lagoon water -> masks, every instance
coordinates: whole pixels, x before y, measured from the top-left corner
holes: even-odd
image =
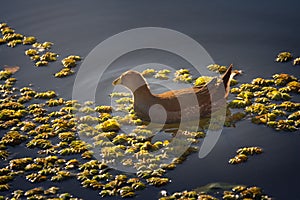
[[[70,54],[77,54],[85,58],[95,46],[109,37],[126,30],[142,27],[160,27],[172,29],[183,33],[191,37],[203,46],[216,63],[227,65],[233,63],[235,67],[244,71],[243,75],[237,79],[241,82],[248,82],[257,77],[269,78],[273,73],[289,73],[300,77],[300,68],[289,63],[275,63],[274,59],[278,52],[287,50],[300,57],[300,40],[299,11],[300,1],[293,0],[283,1],[276,0],[270,1],[224,1],[220,0],[212,1],[181,1],[177,0],[157,1],[132,0],[128,1],[115,0],[107,1],[45,1],[29,0],[27,1],[7,1],[1,3],[0,12],[0,21],[6,22],[18,32],[27,35],[35,35],[39,41],[50,41],[54,43],[52,50],[58,53],[62,58]],[[170,192],[196,188],[214,182],[224,182],[234,184],[256,185],[263,188],[266,193],[277,199],[299,199],[300,159],[299,153],[300,139],[299,131],[292,133],[280,132],[261,126],[254,125],[248,119],[238,123],[235,128],[224,128],[221,137],[210,154],[203,159],[199,159],[197,154],[190,155],[182,165],[178,165],[176,169],[167,173],[173,182],[166,186],[159,188],[150,187],[138,193],[137,199],[156,199],[160,190],[164,189]],[[72,89],[76,75],[61,79],[57,79],[51,76],[61,68],[58,62],[52,63],[46,68],[36,68],[30,60],[24,54],[25,47],[8,48],[0,45],[0,66],[20,66],[20,70],[16,75],[19,87],[26,86],[31,83],[35,89],[46,90],[54,89],[64,98],[72,98]],[[189,67],[187,62],[165,52],[149,50],[135,52],[121,57],[110,66],[98,86],[101,93],[97,94],[97,102],[104,104],[109,103],[108,94],[114,89],[111,85],[112,80],[125,71],[132,67],[146,63],[160,63],[174,68]],[[235,154],[236,149],[243,146],[261,146],[266,153],[251,159],[245,164],[235,166],[227,164],[229,158]],[[78,181],[66,181],[61,189],[84,199],[91,199],[100,198],[96,191],[81,188]]]

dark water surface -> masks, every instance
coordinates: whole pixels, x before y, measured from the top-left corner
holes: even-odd
[[[84,57],[99,43],[113,35],[129,29],[141,27],[161,27],[173,29],[188,35],[203,45],[216,63],[227,65],[231,63],[244,71],[244,75],[239,77],[240,82],[249,81],[257,76],[267,78],[276,73],[290,73],[300,77],[300,67],[294,67],[289,63],[282,64],[273,62],[278,52],[286,50],[290,51],[296,56],[300,56],[300,40],[299,11],[300,1],[293,0],[285,1],[274,0],[264,1],[239,1],[235,0],[229,1],[218,0],[212,1],[183,1],[171,0],[165,1],[121,0],[99,1],[65,1],[38,1],[28,0],[26,1],[10,1],[2,2],[0,8],[0,21],[6,22],[18,32],[27,35],[35,35],[39,41],[50,41],[54,43],[52,51],[60,54],[61,58],[71,54],[76,54]],[[165,189],[171,192],[198,187],[213,182],[226,182],[234,184],[256,185],[263,188],[266,193],[278,199],[300,199],[299,187],[300,171],[299,151],[300,141],[299,131],[292,133],[277,132],[265,127],[252,124],[247,120],[238,123],[236,128],[225,128],[217,144],[211,153],[203,159],[198,159],[197,154],[191,155],[185,163],[166,175],[171,178],[172,183],[159,189],[150,187],[138,194],[137,199],[155,199],[160,189]],[[32,82],[35,89],[47,90],[54,89],[64,98],[71,98],[75,75],[61,80],[51,76],[61,68],[59,62],[52,63],[47,67],[37,69],[24,53],[26,47],[8,48],[0,45],[0,66],[9,65],[17,65],[22,68],[16,75],[19,86],[25,86]],[[171,60],[166,56],[161,56],[156,52],[145,52],[116,61],[108,70],[106,78],[100,83],[102,94],[99,98],[100,104],[108,101],[107,94],[112,90],[111,83],[119,74],[133,66],[151,61],[165,64],[174,67],[186,67],[181,61]],[[265,153],[242,165],[234,166],[227,164],[229,158],[233,156],[237,148],[251,145],[264,147]],[[96,191],[79,188],[79,182],[74,182],[67,181],[63,189],[86,199],[100,198]]]

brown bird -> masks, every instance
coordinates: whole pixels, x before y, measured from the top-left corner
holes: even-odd
[[[187,88],[176,90],[172,90],[159,94],[153,94],[150,90],[150,88],[144,77],[138,71],[128,71],[123,73],[120,77],[113,81],[113,85],[122,85],[128,88],[133,94],[134,106],[134,110],[137,116],[144,121],[157,123],[168,124],[178,123],[184,121],[199,119],[200,121],[200,117],[209,117],[211,113],[225,106],[230,87],[230,81],[236,73],[232,73],[232,64],[220,79],[214,77],[210,82],[203,86]]]

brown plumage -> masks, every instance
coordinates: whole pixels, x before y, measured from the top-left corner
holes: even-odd
[[[176,90],[172,90],[159,94],[155,94],[151,93],[149,86],[143,76],[139,72],[131,71],[124,72],[120,77],[113,81],[113,85],[122,85],[130,89],[133,94],[134,102],[134,110],[138,117],[144,121],[167,124],[178,123],[184,121],[199,119],[202,117],[208,117],[213,112],[226,104],[226,100],[230,87],[230,82],[234,74],[232,71],[232,64],[221,78],[221,81],[215,78],[205,85],[200,87],[194,87]]]

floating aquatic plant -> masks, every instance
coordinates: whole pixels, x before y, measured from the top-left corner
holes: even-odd
[[[64,68],[62,69],[58,72],[54,74],[55,77],[60,78],[69,76],[75,73],[72,69],[68,68]]]
[[[156,71],[155,69],[149,69],[149,68],[145,70],[141,73],[144,77],[151,77],[155,75]]]
[[[197,86],[202,86],[211,81],[214,77],[208,76],[201,76],[199,77],[195,80],[195,81],[194,85]]]
[[[277,55],[276,62],[286,62],[292,59],[292,54],[289,52],[281,52]]]
[[[104,131],[116,131],[120,130],[120,124],[116,121],[118,120],[113,119],[109,119],[100,124],[96,126],[96,130],[97,129]]]
[[[32,36],[24,36],[23,40],[23,44],[26,45],[31,45],[35,43],[36,42],[36,38]]]
[[[263,152],[262,148],[258,147],[244,147],[242,148],[241,148],[236,151],[237,155],[233,158],[232,157],[229,161],[230,164],[239,164],[247,161],[249,155],[260,154]]]
[[[177,70],[174,74],[174,77],[176,77],[172,80],[175,82],[191,83],[192,81],[193,80],[189,70],[187,69],[179,69],[181,70]]]
[[[217,64],[210,64],[212,65],[208,65],[207,68],[211,71],[217,72],[222,74],[226,72],[227,70],[227,68],[228,67]]]
[[[293,60],[293,65],[299,65],[300,63],[300,57],[298,57]]]
[[[165,80],[169,79],[168,75],[171,71],[166,69],[165,70],[161,70],[157,71],[154,75],[154,78],[158,79]]]

